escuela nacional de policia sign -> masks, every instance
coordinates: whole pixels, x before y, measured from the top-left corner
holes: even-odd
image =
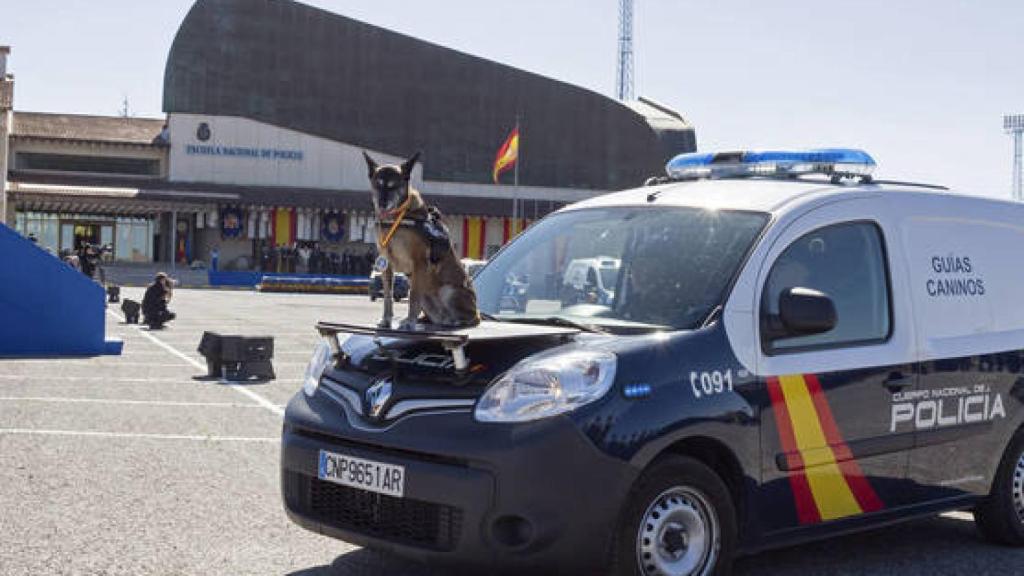
[[[260,148],[240,146],[233,146],[198,144],[186,144],[185,151],[187,155],[208,156],[239,157],[266,160],[279,160],[302,161],[305,154],[300,150],[294,150],[267,148]]]
[[[232,146],[216,144],[207,144],[213,135],[208,122],[201,122],[198,126],[196,132],[196,139],[203,143],[197,144],[186,144],[185,151],[187,155],[250,158],[264,160],[302,161],[304,157],[303,151],[291,149],[265,148],[242,146]]]

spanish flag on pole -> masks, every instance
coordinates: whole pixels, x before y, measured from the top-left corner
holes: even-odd
[[[499,175],[513,167],[517,161],[518,157],[519,139],[519,129],[517,125],[508,138],[497,152],[493,168],[493,180],[497,185]]]

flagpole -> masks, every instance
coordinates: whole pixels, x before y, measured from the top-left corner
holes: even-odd
[[[518,212],[519,177],[520,152],[518,142],[517,147],[516,159],[514,165],[514,182],[513,201],[512,222],[511,229],[514,235],[517,226]],[[520,115],[517,113],[516,117],[515,132],[519,137],[520,142],[521,140],[521,134],[519,134],[520,122]]]

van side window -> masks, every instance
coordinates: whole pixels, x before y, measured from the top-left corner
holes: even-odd
[[[769,334],[768,325],[779,316],[779,297],[788,288],[806,288],[822,292],[834,302],[837,323],[831,330],[819,334],[763,339],[765,353],[783,353],[811,348],[821,348],[886,340],[891,330],[887,266],[881,230],[874,224],[866,222],[851,222],[824,227],[804,235],[786,248],[771,267],[763,292],[761,306],[761,334]]]

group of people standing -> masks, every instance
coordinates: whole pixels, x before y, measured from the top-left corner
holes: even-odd
[[[76,249],[66,248],[62,250],[58,256],[64,262],[82,273],[91,279],[95,279],[97,273],[100,273],[102,282],[102,269],[100,265],[104,255],[112,253],[112,246],[108,245],[100,246],[83,241]],[[31,242],[38,245],[38,239],[36,235],[30,232],[26,238]],[[56,255],[51,248],[45,248],[51,255]]]
[[[78,269],[85,275],[91,279],[95,279],[98,272],[100,273],[100,281],[103,282],[101,263],[103,255],[112,251],[111,247],[105,246],[99,246],[88,243],[82,243],[76,251],[66,250],[61,255],[63,261]]]
[[[260,255],[260,270],[268,272],[349,275],[369,276],[376,258],[376,252],[372,249],[356,252],[347,250],[340,253],[323,250],[317,242],[307,241],[300,241],[291,246],[281,246],[275,247],[263,245]]]

